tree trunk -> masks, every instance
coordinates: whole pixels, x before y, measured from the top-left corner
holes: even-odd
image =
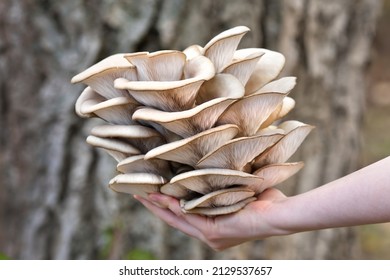
[[[113,53],[165,49],[182,49],[194,43],[203,45],[217,33],[237,25],[245,25],[251,28],[239,47],[263,47],[283,52],[287,61],[283,75],[298,76],[298,85],[290,95],[297,101],[297,108],[288,117],[317,126],[294,157],[306,163],[304,170],[280,187],[289,194],[300,193],[342,176],[358,168],[360,145],[360,131],[364,106],[364,78],[377,17],[381,1],[363,0],[324,1],[314,0],[277,1],[273,0],[210,1],[150,0],[143,1],[85,0],[54,1],[38,0],[1,0],[0,5],[0,92],[0,252],[17,259],[72,259],[121,258],[151,257],[162,259],[264,258],[343,259],[358,258],[353,229],[338,229],[317,231],[253,242],[216,254],[198,242],[168,227],[144,209],[129,196],[114,193],[107,188],[108,181],[114,175],[115,163],[109,156],[87,145],[85,139],[96,120],[82,120],[74,114],[74,103],[83,86],[70,85],[70,78],[99,60]]]

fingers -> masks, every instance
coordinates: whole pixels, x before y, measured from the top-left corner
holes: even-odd
[[[142,198],[138,196],[133,196],[155,215],[164,221],[169,225],[185,233],[186,234],[199,239],[204,242],[204,238],[203,235],[197,228],[190,224],[184,219],[183,220],[184,213],[182,213],[178,202],[176,199],[169,197],[165,196],[165,198],[158,198],[155,203],[160,205],[157,206],[151,202],[146,199]],[[178,213],[179,215],[175,214]]]

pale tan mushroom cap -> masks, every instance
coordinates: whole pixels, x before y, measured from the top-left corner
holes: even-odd
[[[241,201],[254,196],[255,192],[245,187],[236,187],[234,188],[228,188],[220,190],[215,191],[189,201],[181,200],[181,206],[185,211],[191,210],[197,207],[214,207],[229,206],[237,203]]]
[[[222,125],[202,132],[193,136],[180,140],[162,145],[151,150],[145,155],[145,159],[158,158],[181,163],[186,164],[194,167],[202,157],[208,153],[216,149],[230,140],[234,138],[238,131],[237,125]]]
[[[219,116],[225,111],[227,107],[236,100],[232,98],[216,98],[190,109],[176,112],[169,112],[147,107],[139,109],[133,114],[132,119],[137,120],[149,121],[160,124],[169,130],[184,138],[189,137],[206,130],[214,126]]]
[[[129,194],[136,195],[146,198],[149,193],[158,192],[160,186],[166,183],[166,179],[163,177],[155,174],[145,173],[133,173],[131,174],[120,174],[113,178],[109,183],[110,188],[117,192]]]
[[[250,203],[257,200],[256,197],[250,197],[232,205],[219,207],[199,207],[189,210],[182,209],[183,213],[196,214],[208,216],[215,216],[231,214],[236,212],[240,210]]]
[[[242,38],[250,29],[244,26],[239,26],[225,31],[219,34],[213,38],[204,46],[203,50],[203,54],[211,60],[215,66],[216,72],[218,73],[222,71],[232,60],[235,51],[238,45]]]
[[[206,194],[215,191],[238,185],[245,186],[259,185],[263,182],[263,178],[244,172],[236,170],[226,169],[210,168],[212,169],[202,169],[194,170],[179,174],[172,178],[170,182],[171,187],[174,185],[175,189],[180,188],[180,189],[185,188],[194,192],[202,194]]]

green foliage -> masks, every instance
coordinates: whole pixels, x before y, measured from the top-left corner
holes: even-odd
[[[152,253],[148,251],[136,248],[128,252],[126,256],[125,254],[125,259],[130,260],[152,260],[156,259]]]
[[[0,260],[10,260],[10,259],[7,255],[2,252],[0,252]]]

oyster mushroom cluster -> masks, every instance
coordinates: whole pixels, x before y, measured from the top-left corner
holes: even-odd
[[[278,184],[293,175],[303,167],[303,162],[286,162],[297,149],[313,127],[298,121],[282,119],[296,104],[288,95],[295,85],[296,77],[278,78],[286,60],[281,53],[259,48],[237,49],[240,41],[250,28],[239,26],[223,32],[211,39],[204,47],[193,45],[182,51],[172,50],[116,54],[108,57],[72,78],[72,83],[83,83],[88,85],[77,100],[75,108],[78,115],[85,118],[96,117],[103,119],[107,123],[93,128],[86,141],[91,145],[105,150],[118,162],[117,167],[118,174],[109,183],[110,188],[118,192],[145,196],[153,192],[160,192],[180,199],[183,212],[213,216],[231,213],[239,210],[252,201],[265,189]]]

